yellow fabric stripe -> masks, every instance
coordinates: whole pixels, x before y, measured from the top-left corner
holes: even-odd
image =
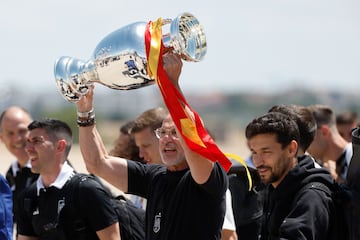
[[[148,74],[149,76],[155,78],[157,81],[158,77],[157,72],[158,67],[158,63],[160,54],[162,37],[162,18],[158,18],[156,21],[151,23],[151,29],[150,27],[151,33],[151,38],[149,54],[148,63]]]
[[[227,153],[225,153],[225,157],[226,156],[237,161],[244,166],[246,170],[247,176],[249,183],[249,191],[251,190],[252,186],[253,185],[252,180],[249,169],[248,168],[246,164],[244,159],[239,156],[235,154]]]
[[[181,130],[184,136],[185,136],[191,140],[193,142],[205,148],[206,147],[202,140],[200,138],[198,134],[197,129],[194,123],[194,122],[187,118],[182,118],[184,119],[180,119],[181,126]]]

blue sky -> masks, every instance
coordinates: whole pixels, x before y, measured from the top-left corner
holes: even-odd
[[[207,37],[208,51],[203,61],[196,63],[185,63],[181,79],[183,88],[188,92],[227,92],[250,91],[274,92],[292,87],[301,86],[319,90],[338,89],[346,91],[359,91],[360,81],[360,1],[356,0],[231,0],[218,1],[214,0],[177,1],[145,0],[132,1],[106,0],[99,1],[71,0],[53,1],[39,0],[23,1],[3,1],[0,5],[1,12],[0,19],[1,53],[0,92],[11,85],[29,91],[52,91],[57,92],[54,80],[53,71],[54,61],[61,56],[70,56],[88,60],[98,42],[109,33],[130,23],[141,21],[155,20],[159,17],[172,18],[183,12],[189,12],[195,15],[203,26]]]

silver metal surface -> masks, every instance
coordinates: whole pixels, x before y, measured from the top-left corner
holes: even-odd
[[[86,94],[90,85],[96,82],[113,89],[122,90],[129,90],[147,86],[154,83],[154,79],[148,76],[147,71],[147,62],[145,48],[145,35],[146,22],[136,22],[121,28],[111,33],[101,40],[96,47],[90,60],[86,61],[70,57],[64,56],[57,59],[55,63],[54,72],[56,83],[59,91],[66,100],[72,102],[77,102],[82,96]],[[164,45],[166,49],[170,49],[180,55],[186,61],[190,61],[197,62],[203,59],[206,53],[206,39],[204,31],[198,20],[191,14],[187,13],[183,13],[173,20],[164,18],[162,30],[162,36]]]

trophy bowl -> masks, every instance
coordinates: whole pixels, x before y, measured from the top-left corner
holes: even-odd
[[[64,56],[57,59],[55,63],[54,70],[55,80],[59,91],[64,98],[70,102],[77,102],[87,93],[89,86],[97,82],[112,89],[121,90],[131,90],[147,86],[155,83],[154,79],[147,74],[147,61],[145,47],[145,36],[146,22],[136,22],[116,30],[108,35],[99,42],[94,51],[90,60],[86,61],[80,59]],[[197,62],[202,60],[206,53],[206,39],[204,31],[198,20],[191,13],[184,13],[179,15],[174,19],[164,19],[162,27],[162,42],[166,51],[170,50],[180,55],[184,61],[188,61]]]

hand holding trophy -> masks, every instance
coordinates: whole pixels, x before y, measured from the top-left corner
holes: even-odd
[[[90,60],[86,61],[66,56],[58,58],[55,63],[54,72],[58,89],[64,98],[70,102],[77,102],[81,97],[87,93],[89,86],[96,82],[113,89],[122,90],[128,90],[140,88],[155,83],[154,78],[149,76],[147,68],[148,63],[145,48],[145,34],[146,22],[136,22],[119,29],[106,36],[96,47]],[[162,41],[164,45],[163,51],[171,50],[182,56],[182,60],[196,62],[202,60],[206,53],[206,39],[204,31],[198,20],[191,13],[184,13],[173,19],[164,19],[162,22]]]

